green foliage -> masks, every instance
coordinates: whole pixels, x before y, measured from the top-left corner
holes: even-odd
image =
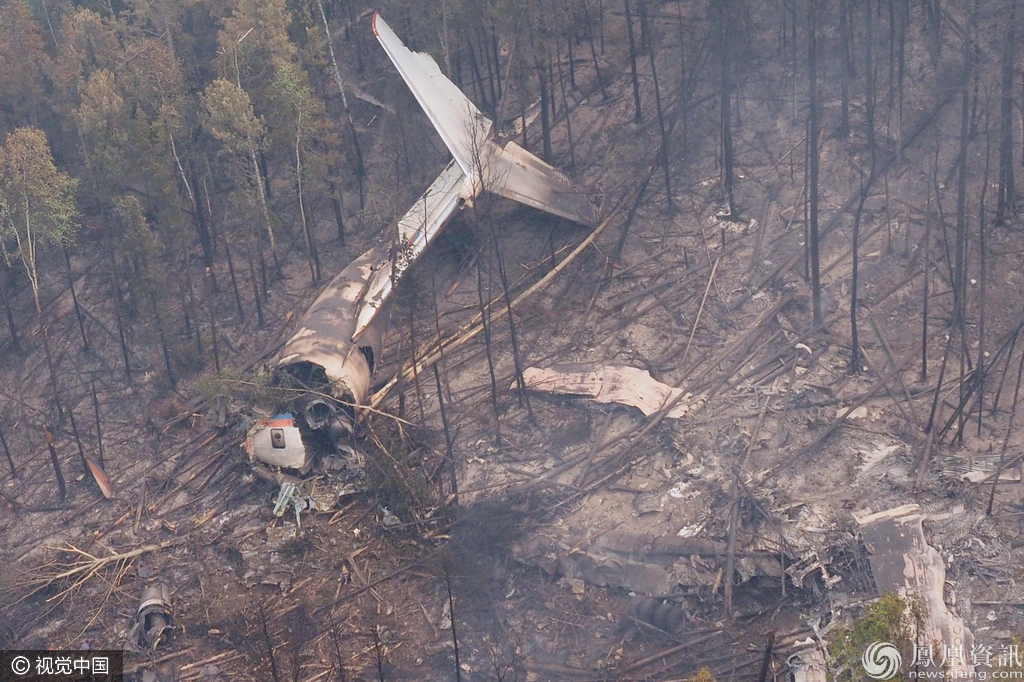
[[[151,229],[143,211],[140,201],[133,195],[124,195],[115,200],[114,213],[119,229],[115,235],[115,242],[118,251],[143,264],[147,262],[158,254],[160,249],[160,241]]]
[[[125,148],[129,140],[127,126],[128,108],[115,83],[114,74],[106,69],[101,69],[91,73],[80,93],[81,103],[73,115],[90,171],[86,178],[89,185],[95,195],[105,198],[113,191],[112,184],[116,183],[123,169]]]
[[[26,124],[38,110],[43,96],[43,73],[50,61],[43,49],[43,42],[28,5],[24,0],[11,0],[0,5],[0,105],[0,112],[7,123]],[[0,124],[0,129],[5,129],[6,125]]]
[[[256,405],[266,409],[287,409],[289,399],[293,396],[292,392],[274,385],[272,381],[273,374],[265,369],[246,375],[240,370],[233,368],[223,368],[220,375],[207,374],[196,381],[195,389],[212,405],[218,398],[225,397],[247,405]]]
[[[707,666],[703,666],[694,677],[689,678],[687,682],[716,682],[715,678],[711,671]]]
[[[294,61],[298,51],[287,35],[291,19],[284,0],[239,0],[233,3],[231,14],[225,18],[218,39],[224,77],[242,84],[245,88],[259,87],[266,74],[277,64]]]
[[[897,647],[907,662],[913,651],[913,634],[915,630],[915,614],[919,608],[916,602],[910,602],[892,593],[887,593],[865,608],[864,615],[845,626],[832,631],[828,647],[831,667],[834,675],[833,679],[848,681],[866,679],[861,663],[861,658],[868,645],[877,642],[888,642]],[[902,682],[902,670],[892,680]]]
[[[223,79],[216,79],[205,89],[202,98],[205,116],[205,124],[211,135],[223,143],[230,150],[236,152],[249,152],[260,148],[263,139],[264,129],[262,121],[254,116],[251,100],[245,90],[233,83]]]
[[[115,20],[103,17],[89,9],[75,9],[63,19],[61,30],[62,35],[57,54],[48,74],[56,89],[58,110],[64,113],[74,108],[79,88],[94,70],[103,69],[117,71],[119,59],[123,54],[121,39],[124,27]]]
[[[32,285],[37,311],[41,312],[37,263],[37,249],[42,243],[70,245],[77,230],[75,196],[77,181],[55,167],[45,133],[37,128],[27,127],[18,129],[8,135],[5,145],[0,150],[0,233],[13,240],[17,245],[16,257],[22,262]]]
[[[10,235],[20,240],[42,241],[53,244],[70,244],[77,230],[75,192],[78,181],[55,167],[45,133],[36,127],[25,127],[16,130],[7,136],[6,144],[0,150],[0,197],[5,209],[4,226]]]
[[[361,444],[367,455],[367,473],[370,484],[369,488],[374,491],[381,505],[389,508],[401,519],[406,522],[421,518],[425,510],[434,503],[433,488],[428,472],[430,468],[421,460],[426,450],[422,448],[410,449],[409,444],[396,423],[390,420],[382,420],[366,431],[367,438]]]
[[[272,84],[272,91],[293,111],[296,118],[301,120],[301,127],[304,135],[316,129],[315,122],[310,114],[322,108],[314,95],[307,73],[297,63],[285,62],[277,66]]]

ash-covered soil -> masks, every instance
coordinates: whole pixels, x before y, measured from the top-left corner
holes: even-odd
[[[735,97],[736,216],[728,215],[718,149],[719,124],[713,74],[703,73],[688,97],[679,90],[677,23],[695,34],[708,19],[690,3],[664,3],[650,21],[666,45],[656,60],[670,132],[671,202],[659,162],[660,131],[652,108],[643,124],[635,124],[622,15],[609,14],[605,100],[583,46],[569,102],[573,145],[558,105],[554,159],[601,199],[602,231],[592,245],[573,255],[589,231],[495,199],[463,212],[404,282],[379,370],[377,411],[366,414],[353,444],[366,458],[367,491],[338,499],[328,511],[273,516],[275,486],[253,475],[239,442],[261,396],[260,378],[300,312],[315,296],[301,251],[282,252],[283,272],[266,307],[267,326],[240,319],[227,292],[214,299],[224,380],[198,359],[173,390],[166,384],[155,329],[134,329],[133,377],[125,378],[112,313],[104,302],[107,272],[88,241],[71,263],[91,347],[83,351],[70,293],[59,276],[46,283],[49,335],[64,385],[61,422],[53,422],[41,343],[28,337],[26,354],[3,353],[3,429],[18,472],[0,483],[0,646],[9,647],[124,647],[145,585],[163,583],[170,589],[175,629],[169,643],[128,653],[128,668],[138,680],[330,680],[453,679],[457,659],[462,680],[685,679],[707,665],[718,678],[757,678],[768,633],[775,633],[769,673],[781,679],[792,642],[821,634],[878,594],[853,514],[916,502],[927,515],[926,532],[947,565],[947,598],[983,643],[1005,645],[1020,628],[1021,438],[1014,426],[1020,357],[1020,224],[986,227],[983,266],[976,218],[972,217],[964,325],[953,327],[948,241],[953,235],[959,113],[955,49],[932,65],[917,21],[910,33],[901,120],[887,104],[876,168],[859,220],[859,368],[850,370],[853,215],[871,163],[862,131],[838,139],[836,85],[827,83],[821,154],[822,324],[815,325],[806,271],[805,156],[806,75],[783,59],[746,62]],[[693,407],[681,420],[645,417],[635,408],[518,389],[518,371],[563,363],[634,366],[692,394]],[[323,249],[325,272],[336,272],[421,190],[445,158],[421,116],[404,122],[423,139],[400,192],[389,185],[392,120],[382,113],[372,164],[375,184],[356,243]],[[91,388],[96,387],[104,462],[117,496],[106,501],[80,466],[74,431],[92,452],[98,443]],[[759,49],[779,40],[768,12],[749,16],[748,34]],[[49,427],[67,479],[68,499],[60,503],[44,435]],[[984,182],[985,139],[971,143],[969,185],[976,196]],[[387,380],[433,354],[441,341],[441,358],[393,385]],[[644,98],[654,98],[649,59],[639,62]],[[11,302],[21,319],[31,319],[32,301],[25,291]],[[556,276],[522,301],[517,297],[558,267]],[[402,98],[392,76],[373,87]],[[186,346],[192,338],[175,329],[172,344]],[[686,61],[704,59],[694,44]],[[542,144],[534,125],[529,147]]]

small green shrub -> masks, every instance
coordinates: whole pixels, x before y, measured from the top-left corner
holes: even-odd
[[[266,370],[259,370],[247,376],[236,368],[224,368],[219,376],[212,374],[207,374],[196,381],[195,387],[208,403],[213,404],[219,397],[225,397],[251,405],[259,406],[265,409],[284,407],[293,396],[292,392],[272,385],[270,372]]]
[[[900,652],[905,665],[912,661],[917,604],[906,600],[891,592],[885,594],[865,608],[864,615],[854,620],[848,625],[833,629],[828,645],[832,679],[851,682],[855,680],[869,680],[860,661],[867,647],[876,642],[887,642],[894,645]],[[902,682],[904,673],[901,669],[889,682]]]

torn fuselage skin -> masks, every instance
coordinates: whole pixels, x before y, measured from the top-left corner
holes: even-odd
[[[302,318],[294,334],[285,345],[277,365],[277,373],[285,383],[304,392],[306,396],[306,420],[313,429],[332,428],[332,422],[341,421],[333,426],[349,429],[354,415],[355,406],[365,401],[390,317],[390,309],[385,300],[377,309],[371,320],[357,333],[359,314],[365,303],[365,295],[372,277],[383,265],[387,259],[382,250],[374,248],[363,254],[337,276],[320,295]]]

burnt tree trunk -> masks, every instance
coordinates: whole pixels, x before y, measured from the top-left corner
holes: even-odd
[[[87,352],[90,350],[88,339],[84,329],[84,323],[74,284],[74,277],[67,248],[62,246],[61,250],[65,261],[69,287],[76,316],[77,323],[83,344],[82,349]]]
[[[876,127],[875,122],[876,86],[874,56],[874,2],[866,2],[864,6],[865,10],[865,38],[864,42],[865,70],[864,76],[865,80],[865,122],[867,142],[873,170],[877,151]]]
[[[19,333],[15,324],[13,314],[10,305],[10,297],[7,291],[7,272],[6,266],[0,274],[0,299],[3,299],[6,319],[12,341],[12,344],[15,352],[21,354],[22,350]]]
[[[838,132],[840,138],[846,138],[850,133],[849,112],[849,86],[852,75],[850,62],[851,42],[851,23],[849,19],[849,0],[841,0],[840,9],[840,23],[839,28],[841,44],[840,84],[841,100],[841,109],[840,126]]]
[[[671,214],[674,210],[673,197],[671,184],[669,156],[669,141],[663,113],[659,83],[657,75],[654,44],[652,39],[648,47],[648,52],[652,76],[661,142],[659,149],[657,162],[661,163],[664,175],[667,204],[667,211]]]
[[[1016,0],[1007,0],[1007,16],[1003,26],[1003,48],[1001,60],[1001,87],[999,178],[995,219],[998,224],[1004,222],[1006,212],[1015,212],[1015,189],[1012,147],[1013,115],[1013,73],[1016,54],[1015,33]]]
[[[961,114],[958,165],[956,228],[952,284],[953,296],[952,322],[955,328],[961,324],[963,315],[963,284],[965,249],[965,242],[967,227],[966,205],[967,201],[966,190],[967,157],[970,132],[970,96],[969,87],[972,57],[971,36],[965,36],[963,47],[963,76],[961,98]]]
[[[720,89],[721,143],[723,170],[723,182],[730,214],[733,218],[737,217],[734,194],[734,155],[732,133],[731,94],[732,89],[731,68],[733,5],[732,0],[722,0],[717,3],[718,13],[720,72]]]
[[[629,49],[629,54],[635,110],[634,120],[638,125],[643,122],[638,71],[636,58],[637,54],[637,48],[635,42],[633,28],[633,23],[629,0],[625,0],[625,11]]]
[[[816,326],[822,323],[821,305],[821,292],[819,262],[819,227],[818,223],[819,183],[819,110],[817,76],[817,49],[816,20],[817,0],[811,0],[810,4],[808,33],[809,95],[808,157],[809,173],[808,193],[809,201],[808,239],[810,274],[812,289],[813,322]]]

